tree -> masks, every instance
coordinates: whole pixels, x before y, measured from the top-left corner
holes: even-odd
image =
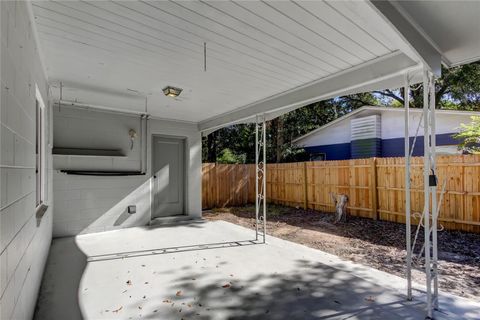
[[[216,162],[217,156],[217,138],[218,132],[216,131],[214,132],[213,132],[207,136],[207,143],[206,148],[207,152],[206,159],[207,157],[207,162]]]
[[[398,89],[387,89],[364,93],[348,95],[314,103],[285,114],[267,123],[267,162],[286,162],[308,160],[308,156],[303,149],[292,144],[292,140],[365,105],[399,107],[403,107],[403,88]],[[449,69],[443,68],[441,78],[436,80],[436,103],[438,109],[450,109],[480,111],[480,61],[472,64],[455,67]],[[219,130],[214,134],[210,134],[203,142],[203,160],[211,162],[218,161],[220,153],[226,148],[239,159],[249,163],[255,162],[254,155],[254,134],[255,126],[251,124],[233,125]],[[410,106],[414,108],[421,108],[423,104],[423,89],[421,83],[411,87],[410,94]]]
[[[469,153],[480,153],[480,116],[471,116],[472,122],[468,124],[461,124],[461,129],[459,133],[454,136],[456,138],[460,140],[459,149],[465,151]]]
[[[224,148],[217,159],[218,164],[219,163],[228,164],[232,164],[245,163],[245,154],[241,155],[237,155],[232,152],[229,148]]]
[[[435,80],[435,92],[436,108],[441,109],[469,110],[474,111],[480,111],[480,62],[476,62],[470,64],[449,68],[449,69],[442,67],[442,77]],[[386,89],[372,92],[377,95],[384,105],[403,106],[404,102],[403,95],[403,89]],[[410,93],[410,106],[414,108],[421,108],[423,105],[423,86],[420,84],[412,87]]]

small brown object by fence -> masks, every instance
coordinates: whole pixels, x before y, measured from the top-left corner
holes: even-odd
[[[347,211],[346,211],[348,200],[348,196],[345,194],[338,194],[330,193],[330,195],[332,199],[336,209],[336,215],[334,223],[343,222],[347,222]]]

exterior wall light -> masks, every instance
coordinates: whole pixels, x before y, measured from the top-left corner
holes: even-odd
[[[175,97],[179,96],[183,89],[175,87],[169,86],[167,86],[162,90],[165,95],[171,97]]]

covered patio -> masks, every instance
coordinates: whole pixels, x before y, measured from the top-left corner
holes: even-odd
[[[297,319],[314,318],[420,319],[425,318],[479,317],[476,304],[438,292],[436,268],[436,234],[437,190],[435,176],[435,78],[440,77],[442,65],[450,67],[479,60],[480,2],[382,1],[217,1],[1,1],[1,179],[0,306],[2,319],[31,319],[36,311],[36,319],[109,318]],[[424,144],[425,248],[426,294],[412,295],[412,283],[398,278],[345,262],[327,254],[267,236],[266,230],[265,164],[266,121],[315,101],[379,89],[404,87],[407,98],[409,85],[424,83]],[[202,136],[225,126],[240,123],[255,123],[256,185],[256,232],[221,222],[202,222],[201,196]],[[410,240],[409,191],[406,194],[407,236]],[[411,262],[411,247],[407,240],[407,280]],[[36,302],[44,270],[42,293]],[[409,136],[409,122],[405,121],[405,136]],[[407,142],[404,154],[408,160],[410,147]],[[408,120],[408,98],[405,102],[405,113]]]
[[[335,256],[281,239],[269,237],[266,245],[256,242],[254,231],[226,222],[193,221],[155,227],[142,227],[57,239],[53,241],[35,319],[126,319],[380,319],[423,319],[425,312],[425,292],[419,284],[414,285],[414,301],[405,301],[405,280],[377,270],[342,260]],[[440,299],[441,310],[436,313],[436,319],[478,319],[480,315],[480,304],[442,292]]]

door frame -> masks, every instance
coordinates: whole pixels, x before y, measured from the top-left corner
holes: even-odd
[[[155,218],[153,217],[155,210],[155,200],[154,189],[155,187],[153,182],[155,157],[154,146],[156,137],[162,138],[182,140],[184,145],[183,156],[184,157],[183,166],[184,173],[183,176],[183,200],[182,198],[183,206],[183,213],[179,215],[173,215],[176,216],[188,216],[188,175],[187,168],[189,167],[189,163],[187,155],[188,149],[188,138],[185,136],[172,135],[162,134],[151,134],[151,144],[150,142],[151,150],[151,154],[150,159],[151,163],[150,168],[150,181],[151,179],[150,188],[150,222]]]

